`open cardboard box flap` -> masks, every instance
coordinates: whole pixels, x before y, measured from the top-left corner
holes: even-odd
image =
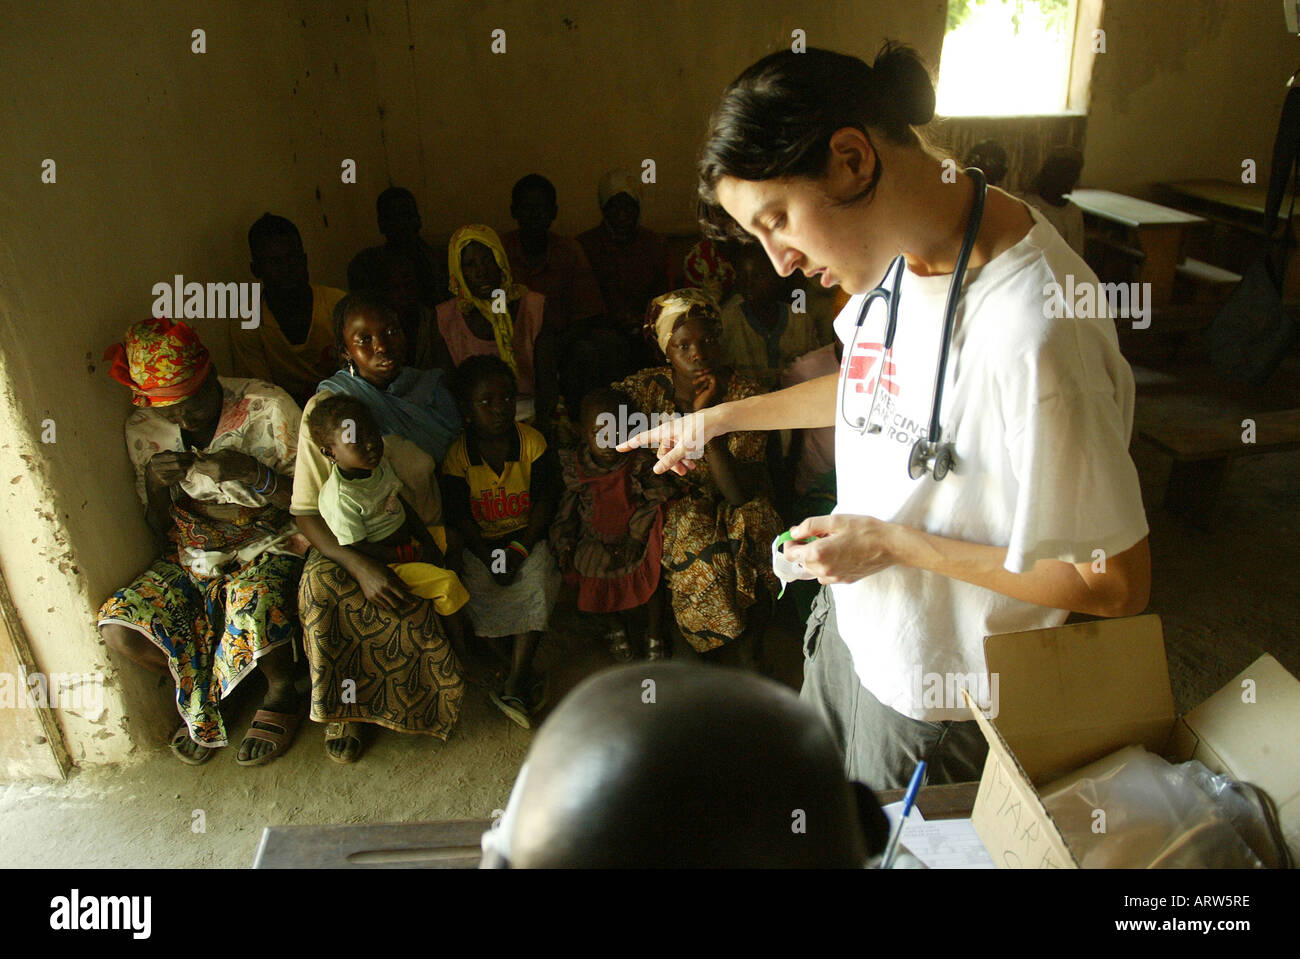
[[[1281,828],[1294,856],[1300,857],[1300,682],[1270,655],[1263,655],[1227,684],[1183,717],[1175,731],[1172,754],[1179,759],[1197,759],[1213,770],[1256,785],[1269,794],[1277,806]]]
[[[999,691],[987,718],[967,699],[991,747],[971,819],[999,867],[1074,867],[1078,864],[1040,800],[1036,788],[1124,747],[1137,743],[1176,762],[1197,758],[1213,770],[1261,786],[1278,805],[1284,833],[1294,852],[1300,845],[1300,683],[1266,655],[1181,720],[1175,713],[1160,620],[1153,614],[986,637],[985,648],[991,688]]]
[[[1042,784],[1128,745],[1139,742],[1154,752],[1163,752],[1176,717],[1159,617],[1149,615],[990,636],[985,639],[985,656],[990,675],[998,677],[996,727],[1032,783]]]

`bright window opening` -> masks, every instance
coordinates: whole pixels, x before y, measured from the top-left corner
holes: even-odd
[[[941,57],[936,109],[941,116],[965,116],[1036,115],[1066,112],[1068,106],[1071,58],[1078,0],[948,0],[948,17]]]

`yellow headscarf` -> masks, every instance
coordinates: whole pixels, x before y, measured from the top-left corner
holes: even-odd
[[[669,343],[677,326],[689,319],[694,319],[717,326],[721,325],[720,311],[712,296],[702,290],[689,288],[676,290],[653,299],[648,306],[645,324],[646,332],[654,338],[666,356]]]
[[[486,225],[472,224],[461,227],[453,234],[448,247],[448,261],[451,291],[462,313],[467,313],[472,305],[492,326],[499,357],[518,375],[513,343],[514,324],[509,311],[499,312],[493,311],[491,302],[474,296],[464,279],[461,266],[461,253],[470,242],[478,242],[490,249],[502,275],[501,285],[508,303],[520,299],[527,291],[525,285],[513,283],[509,263],[502,244],[496,232]]]

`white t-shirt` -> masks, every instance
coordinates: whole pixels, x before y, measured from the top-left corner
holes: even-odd
[[[949,276],[921,277],[903,269],[896,336],[883,384],[893,404],[881,433],[859,435],[836,409],[837,513],[872,515],[953,539],[1007,547],[1006,570],[1025,573],[1041,558],[1077,563],[1115,555],[1137,544],[1148,532],[1136,470],[1128,452],[1134,409],[1134,378],[1118,347],[1112,318],[1076,318],[1057,286],[1051,311],[1046,287],[1072,273],[1076,284],[1097,282],[1095,275],[1036,210],[1033,228],[1018,244],[967,275],[949,359],[940,421],[944,439],[955,442],[956,464],[944,480],[908,478],[908,456],[915,439],[927,433]],[[997,677],[987,677],[982,645],[986,635],[1060,625],[1068,611],[1037,606],[941,575],[896,565],[855,583],[831,586],[838,623],[863,685],[884,704],[910,717],[930,721],[971,718],[957,685],[964,682],[992,715],[996,713]],[[853,296],[834,324],[844,344],[844,411],[850,420],[868,414],[884,337],[885,310],[873,308],[849,352],[863,295]]]

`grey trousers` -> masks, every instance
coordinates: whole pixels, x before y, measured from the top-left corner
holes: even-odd
[[[851,653],[839,634],[830,590],[824,586],[813,604],[804,639],[804,681],[799,697],[820,710],[845,756],[846,776],[876,789],[906,788],[919,760],[927,761],[926,782],[933,784],[979,780],[989,747],[976,721],[929,722],[912,719],[882,704],[862,685],[854,669]]]

